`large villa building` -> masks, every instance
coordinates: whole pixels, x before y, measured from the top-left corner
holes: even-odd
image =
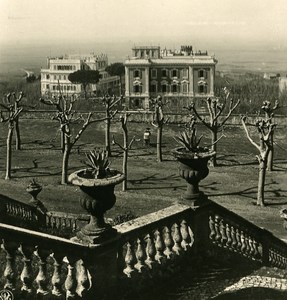
[[[120,82],[120,78],[117,76],[110,76],[105,70],[108,65],[108,58],[106,54],[97,55],[93,54],[85,55],[79,55],[67,55],[53,58],[49,57],[47,59],[47,69],[41,69],[41,94],[43,95],[48,93],[52,95],[57,95],[61,91],[64,95],[75,94],[80,94],[82,91],[82,86],[79,84],[72,84],[68,79],[69,74],[79,70],[97,70],[100,72],[101,78],[98,84],[90,84],[87,91],[94,93],[99,90],[107,91],[110,89],[119,88]]]
[[[204,98],[214,96],[214,87],[215,67],[217,62],[215,58],[206,52],[194,52],[191,46],[181,46],[180,50],[173,50],[162,49],[158,46],[142,46],[132,48],[132,56],[125,61],[125,86],[126,106],[130,109],[149,109],[149,99],[160,95],[170,102],[173,107],[185,106],[189,103],[191,98]]]

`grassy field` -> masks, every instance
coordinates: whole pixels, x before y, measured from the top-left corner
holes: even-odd
[[[253,203],[256,199],[258,172],[256,149],[248,142],[242,127],[226,127],[225,136],[218,144],[218,157],[219,167],[211,168],[209,176],[201,182],[201,189],[213,200],[248,219],[258,225],[268,229],[281,238],[285,238],[286,233],[282,225],[283,220],[279,216],[279,210],[287,204],[287,142],[285,128],[278,128],[276,132],[275,159],[275,171],[267,174],[266,181],[266,200],[267,206],[263,208],[255,206]],[[43,186],[43,190],[39,196],[40,200],[51,210],[67,211],[77,213],[83,212],[78,204],[79,190],[72,185],[60,186],[62,152],[59,148],[60,140],[57,121],[48,120],[34,120],[22,119],[21,125],[23,148],[20,152],[13,150],[12,167],[12,180],[4,180],[5,172],[6,145],[7,125],[1,124],[0,128],[0,193],[25,202],[29,201],[29,196],[24,189],[34,177]],[[134,143],[129,159],[128,191],[122,193],[120,185],[116,187],[117,204],[107,213],[107,217],[113,217],[128,212],[138,216],[169,206],[177,200],[185,190],[185,181],[178,176],[176,160],[170,155],[170,150],[178,145],[172,137],[182,128],[174,125],[169,125],[164,128],[163,144],[163,163],[156,163],[155,131],[152,127],[152,146],[148,149],[143,147],[142,140]],[[100,147],[104,145],[103,124],[95,124],[88,128],[76,145],[70,159],[69,170],[71,172],[84,166],[83,161],[85,157],[84,152],[95,147]],[[129,134],[140,139],[147,124],[129,123]],[[112,167],[121,169],[122,157],[120,149],[113,147]],[[121,130],[118,123],[112,125],[112,131],[118,143],[122,142]],[[203,143],[209,144],[209,135],[205,128],[199,127],[199,132],[204,134]]]

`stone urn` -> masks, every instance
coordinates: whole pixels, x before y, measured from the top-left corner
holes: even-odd
[[[199,190],[199,182],[207,176],[209,172],[208,165],[209,159],[215,155],[215,152],[204,148],[200,149],[196,152],[190,151],[182,147],[180,147],[172,150],[172,154],[176,157],[179,163],[179,174],[187,183],[187,187],[186,191],[182,197],[183,201],[188,203],[192,206],[199,206],[206,202],[207,198],[204,193]]]
[[[86,168],[72,173],[67,180],[74,185],[79,187],[82,192],[82,196],[80,198],[80,206],[90,214],[90,222],[82,228],[77,234],[77,238],[82,242],[95,244],[100,243],[116,235],[116,230],[109,224],[105,223],[104,216],[105,212],[113,207],[116,201],[116,197],[114,191],[115,186],[123,181],[125,177],[122,173],[116,170],[110,170],[110,175],[104,178],[90,178],[90,174]]]
[[[36,207],[41,203],[37,198],[38,194],[42,191],[42,186],[39,184],[33,179],[31,183],[27,186],[26,190],[32,197],[29,203]]]

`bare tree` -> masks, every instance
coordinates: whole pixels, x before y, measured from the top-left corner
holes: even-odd
[[[91,111],[85,118],[82,114],[78,117],[75,117],[75,111],[72,110],[75,102],[77,99],[73,94],[70,98],[60,95],[58,97],[54,97],[51,99],[46,99],[40,98],[40,101],[45,104],[54,106],[57,110],[56,116],[53,118],[59,121],[60,126],[60,130],[64,138],[64,147],[62,163],[62,171],[61,184],[66,184],[68,175],[68,164],[71,151],[76,142],[78,141],[83,133],[87,128],[91,124],[96,122],[105,121],[107,118],[96,119],[92,120],[92,115]],[[78,124],[83,121],[82,127],[74,137],[72,135],[71,126],[74,124]],[[110,116],[113,117],[113,115]]]
[[[217,149],[218,133],[221,129],[222,130],[226,122],[239,104],[241,100],[238,100],[235,104],[233,99],[230,96],[229,90],[225,87],[223,90],[224,94],[223,97],[217,98],[218,97],[210,98],[210,97],[206,99],[206,103],[209,115],[208,121],[199,114],[195,106],[195,103],[193,102],[186,108],[191,111],[192,110],[197,118],[210,130],[211,134],[211,150],[216,152]],[[217,158],[215,154],[210,160],[211,166],[217,166]],[[227,109],[226,115],[225,115],[220,122],[221,114]]]
[[[163,108],[167,103],[164,103],[161,96],[156,97],[158,98],[150,99],[151,104],[154,108],[153,120],[150,124],[156,128],[157,128],[157,144],[156,142],[157,148],[157,160],[158,162],[162,162],[162,137],[163,127],[168,121],[168,119],[164,117]]]
[[[246,116],[242,116],[241,121],[245,131],[248,139],[251,143],[253,145],[258,149],[259,153],[256,157],[257,157],[259,164],[259,175],[258,184],[257,201],[257,205],[263,206],[265,205],[264,198],[264,190],[266,173],[267,165],[267,160],[271,147],[270,141],[270,137],[273,132],[276,125],[271,123],[270,119],[266,120],[260,120],[256,122],[255,127],[257,128],[260,141],[258,145],[252,138],[247,128],[246,121]]]
[[[268,119],[270,123],[272,123],[274,116],[274,111],[279,108],[279,104],[278,100],[276,100],[274,106],[272,107],[270,101],[264,101],[262,107],[260,108],[264,111],[265,115],[265,120],[268,121]],[[273,171],[274,150],[274,132],[273,129],[270,135],[270,150],[268,155],[267,164],[267,170],[269,171]]]
[[[116,142],[114,137],[113,135],[112,143],[120,147],[123,151],[123,167],[122,165],[123,171],[124,176],[125,174],[125,179],[122,184],[122,191],[126,191],[127,189],[127,177],[128,173],[127,169],[128,163],[128,155],[130,148],[131,150],[132,145],[135,140],[135,135],[129,143],[128,138],[128,133],[127,124],[128,118],[130,114],[126,113],[124,115],[120,117],[121,126],[123,131],[123,136],[124,140],[123,142],[123,146]]]
[[[106,125],[105,130],[105,147],[109,157],[110,155],[111,157],[111,146],[110,135],[110,131],[112,116],[116,115],[115,114],[115,110],[114,109],[115,105],[119,103],[123,98],[122,96],[118,97],[114,96],[115,95],[111,96],[107,94],[107,95],[104,96],[100,98],[105,108],[106,117],[105,121]]]
[[[23,107],[19,107],[19,103],[24,95],[21,91],[18,98],[16,98],[15,94],[10,93],[6,95],[6,102],[5,104],[1,103],[0,106],[4,108],[6,112],[5,116],[1,110],[0,113],[0,121],[8,124],[8,131],[6,143],[7,147],[6,160],[6,172],[5,179],[8,180],[11,178],[11,171],[12,149],[12,145],[11,147],[12,142],[13,132],[20,113],[23,109]],[[15,100],[14,104],[11,100],[11,98],[12,94]]]

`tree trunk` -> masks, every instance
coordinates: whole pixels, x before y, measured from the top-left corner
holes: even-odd
[[[62,173],[61,184],[67,184],[68,172],[68,167],[69,157],[72,147],[70,143],[70,138],[66,136],[65,137],[65,147],[63,155],[62,164]]]
[[[262,159],[262,156],[261,159],[259,163],[259,173],[258,186],[257,201],[257,205],[264,206],[265,206],[264,199],[264,188],[265,184],[266,168],[266,159]]]
[[[110,138],[110,127],[111,122],[109,117],[109,113],[107,111],[106,115],[107,119],[106,121],[105,136],[105,144],[106,150],[108,154],[108,156],[111,156]]]
[[[21,150],[21,142],[20,131],[19,124],[19,120],[18,116],[15,120],[15,124],[16,138],[16,145],[15,149],[17,150]]]
[[[216,152],[217,150],[217,144],[216,142],[218,138],[217,136],[218,136],[217,128],[216,128],[211,131],[211,144],[212,142],[211,150]],[[210,166],[215,167],[217,166],[216,153],[210,160]]]
[[[122,184],[122,191],[126,191],[127,189],[127,171],[128,153],[129,150],[128,145],[128,130],[126,124],[127,123],[122,123],[123,135],[123,140],[124,138],[123,145],[124,152],[123,155],[123,173],[125,176],[125,178]]]
[[[157,129],[157,160],[158,162],[162,162],[162,125],[159,125]]]
[[[61,130],[60,136],[61,134],[60,139],[61,137],[60,145],[62,153],[64,153],[65,149],[65,135],[63,130]]]
[[[275,133],[271,132],[270,137],[270,148],[267,159],[267,170],[269,171],[273,171],[273,167],[274,153],[274,134]]]
[[[9,125],[8,133],[6,142],[7,148],[6,165],[6,172],[5,179],[8,180],[11,178],[11,166],[12,148],[11,146],[12,142],[13,130],[13,126]]]
[[[126,191],[127,189],[127,170],[128,154],[128,148],[126,147],[123,154],[123,173],[125,176],[125,178],[122,184],[122,191]]]

